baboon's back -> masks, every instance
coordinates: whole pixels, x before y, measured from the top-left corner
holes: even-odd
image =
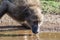
[[[38,0],[9,0],[16,5],[21,6],[32,5],[40,5],[40,1]]]

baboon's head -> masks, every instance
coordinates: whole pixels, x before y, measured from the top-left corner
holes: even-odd
[[[31,26],[32,30],[33,33],[36,34],[40,32],[40,26],[42,25],[43,21],[43,14],[41,13],[41,9],[39,7],[35,7],[35,6],[30,9],[31,16],[30,14],[29,22]]]
[[[28,24],[29,24],[31,28],[33,33],[36,34],[40,32],[40,27],[43,22],[42,20],[38,20],[38,19],[42,19],[43,18],[38,16],[40,15],[37,16],[33,14],[28,18]],[[31,12],[34,13],[34,12],[35,11]],[[42,16],[41,14],[40,16]]]
[[[33,23],[32,28],[32,32],[35,34],[40,33],[40,28],[43,22],[42,20],[40,23],[37,21]]]

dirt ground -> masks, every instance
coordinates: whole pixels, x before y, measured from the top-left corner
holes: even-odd
[[[42,26],[41,27],[41,31],[46,31],[55,32],[59,32],[60,30],[60,15],[57,15],[48,14],[44,15],[44,22]]]

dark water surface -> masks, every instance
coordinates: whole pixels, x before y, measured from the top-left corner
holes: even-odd
[[[17,30],[15,31],[1,31],[0,34],[0,40],[60,40],[60,32],[42,32],[39,34],[37,34],[37,36],[33,34],[32,34],[31,30]]]

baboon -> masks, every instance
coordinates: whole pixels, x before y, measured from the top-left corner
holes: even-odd
[[[2,0],[0,7],[0,18],[6,13],[19,22],[21,22],[22,25],[26,25],[26,27],[30,27],[31,28],[33,33],[36,34],[39,32],[41,24],[43,23],[43,15],[41,13],[40,5],[40,1],[38,0]]]

